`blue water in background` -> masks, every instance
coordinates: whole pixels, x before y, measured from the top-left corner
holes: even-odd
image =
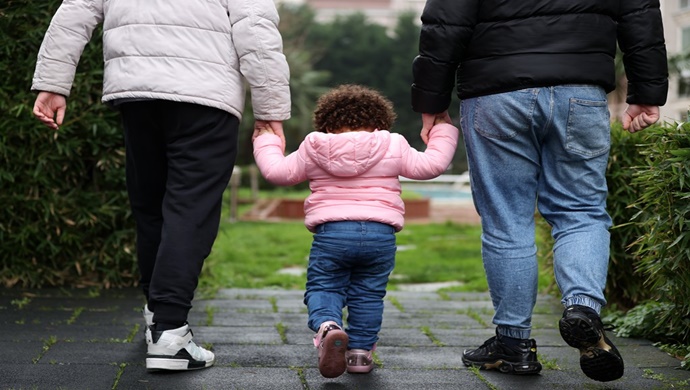
[[[460,188],[447,185],[410,183],[403,183],[402,187],[404,191],[414,192],[425,198],[428,198],[432,200],[443,200],[447,201],[456,200],[460,200],[467,201],[472,199],[472,195],[470,189],[466,187]]]
[[[441,201],[472,201],[472,196],[470,186],[469,172],[458,175],[452,174],[444,174],[429,180],[412,180],[401,177],[402,190],[406,191],[413,192],[425,198]]]
[[[421,189],[415,188],[409,190],[431,199],[447,200],[458,199],[467,200],[471,200],[472,196],[470,192],[462,190],[444,189]]]

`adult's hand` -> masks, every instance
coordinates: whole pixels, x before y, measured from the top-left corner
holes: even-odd
[[[622,122],[623,128],[627,130],[631,133],[642,130],[657,122],[660,117],[658,106],[630,104],[623,114]]]
[[[36,117],[38,119],[51,129],[58,129],[61,124],[62,125],[64,119],[66,108],[66,100],[65,96],[51,92],[41,91],[38,95],[34,104],[33,113]]]
[[[270,121],[256,120],[254,126],[252,137],[252,141],[254,141],[261,131],[261,130],[267,126],[270,127],[274,134],[278,135],[281,140],[283,154],[285,152],[286,142],[284,133],[283,128],[282,121]]]
[[[420,135],[424,143],[428,144],[429,137],[429,133],[431,129],[435,124],[442,123],[453,123],[447,111],[443,111],[445,112],[434,114],[422,113],[422,129]]]

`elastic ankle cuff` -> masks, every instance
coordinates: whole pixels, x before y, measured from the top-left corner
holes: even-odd
[[[598,302],[588,297],[584,296],[575,296],[573,297],[565,298],[562,302],[566,308],[575,305],[585,306],[592,309],[599,315],[601,311],[602,305]]]
[[[498,326],[496,330],[497,334],[504,337],[509,337],[515,339],[519,339],[526,340],[530,338],[530,333],[531,333],[530,329],[522,329],[503,327]]]

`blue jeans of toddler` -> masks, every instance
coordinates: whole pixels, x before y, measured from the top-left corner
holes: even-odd
[[[333,321],[343,326],[343,308],[347,307],[347,331],[349,338],[348,348],[371,350],[377,341],[382,322],[387,283],[395,263],[396,241],[395,230],[392,226],[376,222],[354,221],[325,222],[317,227],[310,252],[305,297],[304,301],[308,309],[308,326],[315,332],[324,321]]]

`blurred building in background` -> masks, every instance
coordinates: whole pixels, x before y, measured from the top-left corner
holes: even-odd
[[[679,56],[684,54],[687,56],[690,52],[690,0],[661,0],[662,11],[666,44],[669,57]],[[690,108],[690,62],[681,69],[680,73],[675,72],[671,72],[670,85],[667,104],[661,109],[662,119],[669,122],[676,121],[688,121],[687,115]]]
[[[326,22],[333,20],[337,15],[345,15],[358,12],[366,15],[367,19],[373,22],[390,28],[394,27],[397,20],[397,16],[403,12],[414,12],[420,15],[425,4],[425,0],[274,0],[278,3],[307,4],[317,11],[317,21]]]
[[[308,4],[316,11],[317,21],[326,22],[333,20],[337,15],[346,15],[357,12],[362,13],[373,22],[391,28],[395,25],[398,15],[403,12],[414,12],[420,16],[425,4],[425,0],[275,0],[276,3],[297,4]],[[671,57],[690,52],[690,0],[660,0],[662,9],[665,36],[668,54]],[[671,72],[670,86],[667,104],[661,108],[661,114],[662,120],[670,122],[687,120],[687,114],[690,107],[690,61],[686,68],[679,73]],[[624,82],[619,84],[618,90],[609,96],[612,119],[619,118],[625,108],[625,91]]]

